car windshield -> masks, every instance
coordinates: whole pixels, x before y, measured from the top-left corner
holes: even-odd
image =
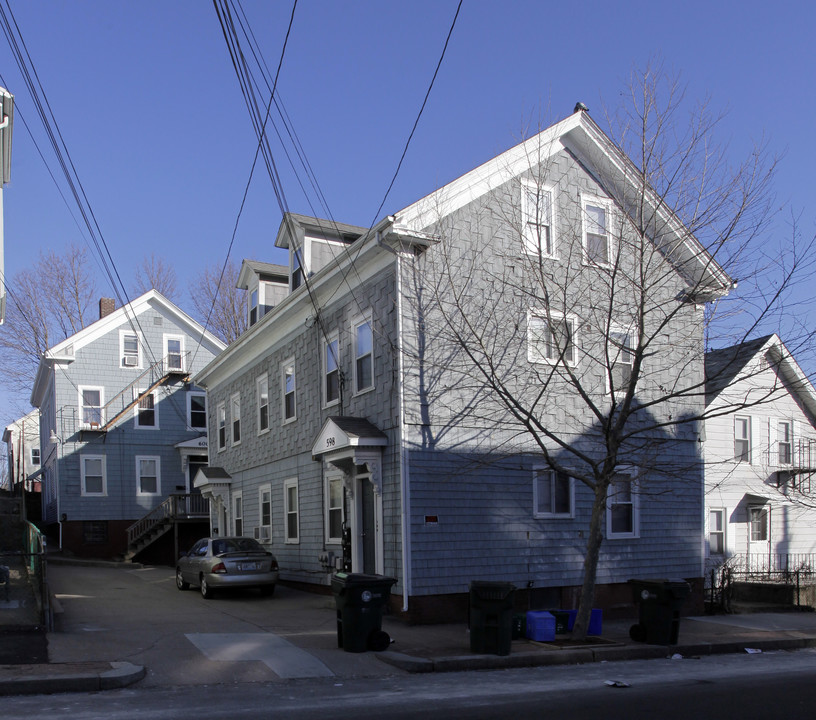
[[[260,546],[258,542],[251,538],[231,538],[227,539],[221,539],[214,541],[212,545],[213,555],[220,555],[228,553],[243,553],[250,552],[265,553],[264,549]]]

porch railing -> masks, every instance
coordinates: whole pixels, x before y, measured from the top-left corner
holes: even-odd
[[[173,494],[135,523],[128,527],[127,531],[128,545],[132,545],[159,525],[166,521],[209,518],[209,501],[200,494]]]

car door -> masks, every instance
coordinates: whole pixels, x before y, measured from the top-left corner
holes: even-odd
[[[179,566],[182,572],[182,576],[185,581],[194,584],[198,584],[199,568],[203,557],[206,553],[207,547],[207,540],[199,540],[191,549],[186,556],[181,558],[179,562]]]

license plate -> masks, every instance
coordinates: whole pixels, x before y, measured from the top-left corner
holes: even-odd
[[[254,571],[259,570],[261,566],[259,562],[247,562],[239,564],[240,569],[244,571]]]

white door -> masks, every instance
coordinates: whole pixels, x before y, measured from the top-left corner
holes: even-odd
[[[774,569],[771,565],[771,548],[770,544],[771,522],[771,514],[769,505],[748,506],[748,532],[749,571],[765,571]]]

